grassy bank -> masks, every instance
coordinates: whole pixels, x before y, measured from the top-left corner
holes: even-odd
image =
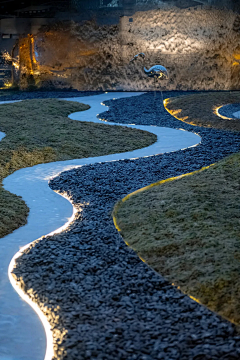
[[[200,94],[188,95],[167,99],[164,102],[165,107],[168,112],[178,119],[183,121],[189,124],[201,126],[206,127],[211,127],[216,128],[236,131],[240,131],[240,119],[225,119],[220,117],[216,114],[216,110],[220,107],[227,104],[234,103],[240,103],[240,92],[236,91],[237,92],[212,92]]]
[[[208,307],[236,324],[240,325],[240,281],[239,277],[240,265],[240,232],[239,209],[240,197],[239,186],[240,154],[235,154],[221,161],[208,169],[196,174],[158,185],[130,197],[127,201],[119,203],[116,218],[117,224],[125,241],[153,268],[171,282],[180,287],[182,291],[192,296]]]
[[[41,163],[104,155],[128,151],[147,146],[156,141],[156,136],[143,131],[115,126],[113,127],[102,124],[94,124],[70,120],[67,116],[73,112],[87,110],[90,106],[78,103],[54,99],[34,100],[27,100],[17,103],[0,105],[0,131],[6,133],[6,137],[0,142],[0,182],[6,177],[18,169],[35,165]],[[0,238],[6,235],[20,226],[25,224],[27,219],[28,209],[25,203],[18,197],[6,191],[0,186]]]

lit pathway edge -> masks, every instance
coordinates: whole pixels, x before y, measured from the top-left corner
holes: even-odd
[[[131,193],[130,193],[116,203],[113,210],[113,218],[114,224],[116,228],[120,233],[121,231],[121,230],[117,222],[117,214],[122,204],[128,200],[130,198],[135,195],[148,190],[154,187],[159,186],[163,184],[177,180],[179,180],[185,177],[200,173],[201,172],[208,169],[215,164],[211,164],[211,165],[204,167],[199,170],[198,170],[188,173],[174,177],[169,178],[156,182],[144,187],[137,190]]]
[[[154,187],[159,186],[163,184],[177,180],[179,180],[185,177],[194,175],[206,170],[215,165],[215,163],[214,163],[202,168],[198,170],[188,173],[158,181],[149,185],[139,189],[131,193],[130,193],[116,203],[113,210],[113,219],[114,225],[117,230],[117,231],[121,233],[121,229],[117,221],[117,215],[123,203],[125,202],[133,196],[145,191],[152,189]],[[188,294],[187,294],[189,297],[200,304],[201,304],[200,300]],[[130,245],[122,238],[128,247]],[[139,256],[142,261],[147,262],[140,256]],[[180,285],[176,288],[180,289]],[[181,291],[184,293],[182,289]]]
[[[22,197],[30,209],[28,223],[2,239],[0,246],[0,269],[3,274],[0,291],[4,295],[0,300],[0,331],[5,331],[4,345],[0,343],[0,360],[5,358],[27,360],[51,360],[53,353],[51,330],[46,318],[37,306],[17,285],[11,273],[16,258],[36,239],[56,231],[61,231],[63,226],[67,226],[74,218],[74,209],[69,200],[52,191],[48,185],[50,179],[57,176],[62,172],[77,167],[89,164],[150,156],[178,150],[198,145],[202,139],[197,135],[187,131],[149,126],[126,125],[129,127],[136,128],[154,133],[158,136],[157,142],[149,147],[129,152],[104,156],[42,164],[29,168],[20,169],[5,179],[3,183],[5,189]],[[103,111],[102,102],[113,98],[136,96],[143,93],[106,93],[104,94],[80,98],[71,98],[62,100],[76,101],[89,104],[91,108],[84,112],[73,113],[69,117],[75,120],[104,123],[95,116]],[[13,288],[37,313],[43,323],[47,339],[47,347],[43,329],[33,311],[25,303],[20,301]],[[7,281],[8,275],[13,289]],[[110,125],[121,125],[114,123],[106,123]],[[8,332],[6,328],[6,319],[8,323]]]

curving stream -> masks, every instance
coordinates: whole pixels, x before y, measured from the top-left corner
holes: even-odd
[[[6,135],[6,134],[2,132],[0,132],[0,142]]]
[[[37,315],[25,301],[21,300],[9,282],[8,273],[8,266],[10,272],[14,262],[13,255],[19,252],[20,248],[40,237],[61,228],[73,216],[73,207],[69,201],[51,190],[48,185],[48,181],[63,171],[88,164],[149,156],[175,151],[200,144],[201,138],[197,135],[187,131],[161,127],[127,125],[127,126],[151,132],[157,135],[158,139],[156,143],[148,147],[130,152],[97,157],[71,160],[37,165],[30,168],[20,169],[6,178],[3,183],[5,189],[22,197],[30,209],[28,223],[0,240],[0,315],[0,360],[50,360],[52,355],[51,346],[51,333],[47,336],[48,348],[46,352],[46,338],[45,331]],[[89,104],[91,107],[88,111],[73,113],[69,117],[74,120],[103,123],[95,116],[104,111],[102,102],[113,98],[129,97],[139,95],[143,93],[106,93],[104,94],[80,98],[70,98],[65,100],[76,101]],[[15,287],[14,279],[10,276],[11,283]],[[19,294],[23,295],[19,289],[15,288]],[[106,123],[111,126],[117,123]]]

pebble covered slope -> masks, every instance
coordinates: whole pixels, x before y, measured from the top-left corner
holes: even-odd
[[[67,193],[78,210],[76,219],[65,232],[37,241],[32,248],[18,260],[17,267],[14,272],[22,286],[39,305],[53,327],[55,359],[73,360],[92,359],[112,360],[129,359],[150,360],[154,359],[179,360],[240,359],[240,339],[234,326],[183,294],[145,264],[136,255],[123,241],[113,224],[111,212],[116,201],[133,191],[156,181],[196,170],[215,162],[232,153],[239,151],[240,145],[240,133],[196,127],[175,120],[162,107],[160,93],[155,99],[152,92],[137,97],[106,102],[110,107],[110,111],[99,116],[113,121],[163,126],[175,128],[181,128],[198,133],[202,138],[202,142],[199,146],[176,152],[145,158],[84,166],[64,173],[50,182],[50,188]],[[174,94],[165,93],[165,98]]]

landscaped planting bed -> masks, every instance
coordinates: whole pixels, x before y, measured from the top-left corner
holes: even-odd
[[[87,110],[90,106],[84,104],[56,99],[31,99],[26,101],[10,104],[0,104],[0,131],[4,132],[6,135],[0,143],[0,183],[6,177],[18,169],[32,166],[42,163],[104,155],[132,150],[150,145],[156,141],[156,136],[144,131],[122,127],[113,127],[97,124],[75,121],[68,118],[69,114],[74,112]],[[21,198],[7,191],[0,187],[0,238],[10,233],[27,222],[28,208]],[[62,96],[71,95],[71,93],[60,93]],[[24,92],[21,96],[13,98],[24,98]],[[49,96],[55,94],[49,93]]]
[[[240,136],[238,132],[192,126],[175,119],[166,112],[162,106],[160,93],[154,98],[152,92],[137,97],[106,102],[111,106],[110,112],[99,115],[111,121],[163,126],[181,128],[198,133],[202,138],[201,144],[195,147],[153,157],[84,166],[64,173],[50,182],[50,187],[68,195],[78,210],[75,221],[64,232],[37,241],[18,259],[14,274],[22,288],[36,301],[47,316],[53,330],[55,359],[189,359],[240,359],[240,340],[235,326],[188,297],[139,259],[135,252],[124,243],[114,226],[111,215],[115,203],[128,194],[154,182],[198,170],[239,151],[240,145]],[[166,93],[165,98],[176,94]]]

